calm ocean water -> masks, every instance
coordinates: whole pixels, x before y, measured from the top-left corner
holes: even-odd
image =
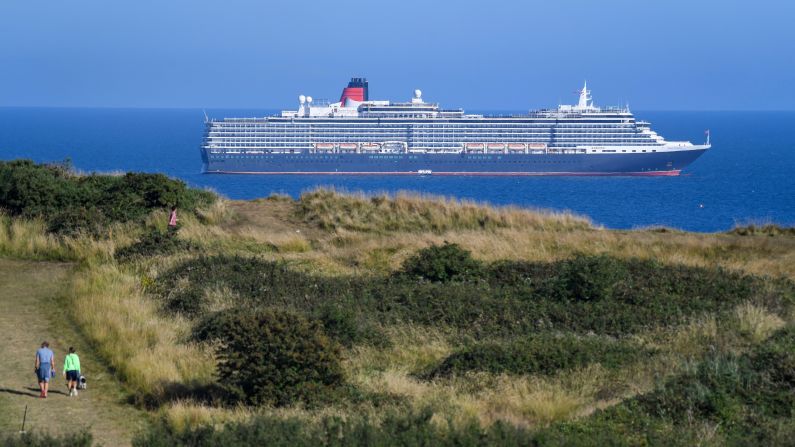
[[[408,190],[475,200],[500,205],[511,204],[525,207],[568,210],[587,216],[606,227],[623,229],[657,225],[707,232],[726,230],[737,224],[772,222],[787,225],[795,225],[795,133],[791,127],[795,121],[795,112],[636,112],[636,117],[653,122],[651,127],[670,140],[704,141],[704,129],[711,129],[713,148],[677,177],[664,178],[580,177],[396,177],[258,176],[202,175],[199,148],[203,127],[202,110],[173,109],[0,108],[0,159],[30,158],[39,161],[59,161],[70,158],[76,168],[85,171],[133,171],[160,172],[183,179],[191,185],[211,188],[232,199],[251,199],[279,192],[294,196],[317,186],[331,186],[344,190],[374,192]],[[274,112],[270,110],[208,110],[211,116],[259,116]]]

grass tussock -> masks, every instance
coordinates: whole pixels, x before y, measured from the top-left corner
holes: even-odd
[[[742,334],[748,337],[754,342],[758,343],[766,339],[775,332],[785,326],[785,321],[779,316],[765,308],[751,303],[743,303],[736,308],[735,313],[738,330]]]
[[[218,198],[214,202],[207,206],[197,208],[195,211],[195,215],[200,222],[206,225],[212,226],[221,225],[232,221],[236,218],[236,214],[234,212],[228,205],[228,201],[224,199]]]
[[[404,192],[391,196],[387,195],[341,194],[329,189],[318,189],[301,195],[299,199],[299,215],[306,221],[326,230],[342,229],[363,232],[388,232],[403,231],[440,233],[452,230],[492,230],[500,228],[519,228],[552,231],[568,231],[578,229],[589,229],[593,227],[588,219],[568,213],[540,211],[529,211],[514,207],[493,208],[473,202],[441,197],[427,196]]]

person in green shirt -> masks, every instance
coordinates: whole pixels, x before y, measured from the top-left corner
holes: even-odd
[[[80,361],[78,356],[75,352],[75,347],[69,347],[69,354],[65,356],[64,367],[64,374],[68,383],[69,392],[69,396],[78,396],[77,386],[80,379]]]

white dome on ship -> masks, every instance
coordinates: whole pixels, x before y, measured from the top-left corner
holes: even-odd
[[[414,95],[417,99],[421,98],[422,92],[420,89],[415,89],[414,91]]]
[[[306,96],[302,95],[299,95],[298,100],[299,98],[299,103],[304,104],[306,101]]]
[[[310,103],[314,100],[313,99],[311,96],[307,96],[306,98],[306,102],[309,103]]]

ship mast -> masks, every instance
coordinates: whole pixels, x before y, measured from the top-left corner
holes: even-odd
[[[582,89],[580,92],[578,108],[583,109],[587,109],[589,106],[589,101],[591,101],[590,91],[587,88],[587,81],[585,81]]]

